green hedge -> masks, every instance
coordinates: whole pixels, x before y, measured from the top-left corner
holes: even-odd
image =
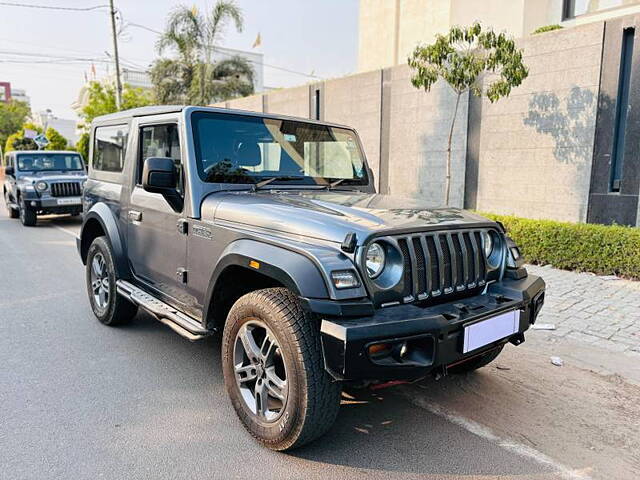
[[[557,24],[551,24],[553,25],[548,25],[540,27],[536,29],[532,32],[533,35],[547,32],[562,29],[563,27]]]
[[[640,279],[640,228],[628,227],[615,225],[609,226],[594,224],[577,224],[545,220],[535,220],[516,217],[491,214],[482,214],[489,218],[502,222],[507,230],[509,235],[519,246],[527,262],[539,264],[550,264],[558,268],[591,272],[604,275],[613,274],[629,278]]]

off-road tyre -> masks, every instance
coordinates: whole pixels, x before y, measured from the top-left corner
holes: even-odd
[[[137,306],[133,304],[116,292],[116,276],[114,258],[111,247],[106,237],[101,236],[94,239],[88,250],[86,265],[86,282],[90,305],[95,316],[103,324],[109,326],[113,326],[125,324],[133,319],[137,312]],[[108,295],[108,299],[105,306],[101,307],[95,297],[94,290],[92,283],[92,270],[94,267],[94,261],[99,258],[104,260],[105,276],[108,281],[106,288]]]
[[[231,308],[225,324],[222,345],[222,357],[225,385],[235,411],[248,432],[261,444],[273,450],[282,451],[295,449],[316,439],[328,431],[333,424],[339,411],[341,387],[324,369],[318,321],[302,308],[296,295],[284,288],[269,288],[252,292],[241,297]],[[258,321],[265,325],[275,337],[287,370],[286,377],[288,392],[286,403],[281,409],[277,421],[264,422],[250,410],[242,396],[234,367],[234,347],[241,328],[245,324]]]
[[[497,358],[503,350],[504,345],[500,345],[500,346],[485,353],[473,358],[468,361],[449,368],[448,372],[453,374],[468,373],[474,371],[487,365]]]
[[[23,198],[21,196],[19,204],[20,206],[19,211],[19,215],[21,222],[24,226],[35,226],[37,222],[37,217],[36,212],[27,206]]]
[[[8,192],[5,191],[4,196],[5,203],[9,218],[14,219],[15,219],[19,217],[19,210],[15,208],[10,207],[10,203],[9,196]]]

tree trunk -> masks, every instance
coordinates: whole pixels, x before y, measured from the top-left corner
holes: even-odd
[[[451,161],[452,141],[459,103],[462,93],[457,93],[456,101],[448,139],[447,156],[446,168],[445,183],[445,190],[444,201],[445,207],[449,205],[450,190],[451,176]]]

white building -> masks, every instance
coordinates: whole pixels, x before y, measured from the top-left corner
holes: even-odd
[[[17,89],[11,88],[11,99],[17,101],[25,102],[28,105],[30,105],[30,97],[26,95],[26,91],[22,89]]]

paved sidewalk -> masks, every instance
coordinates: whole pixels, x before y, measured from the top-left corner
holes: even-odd
[[[542,267],[527,265],[528,272],[542,276],[547,284],[546,302],[537,323],[554,323],[557,329],[548,332],[551,336],[568,338],[595,345],[616,352],[634,352],[640,354],[640,282],[566,271],[546,266]]]

